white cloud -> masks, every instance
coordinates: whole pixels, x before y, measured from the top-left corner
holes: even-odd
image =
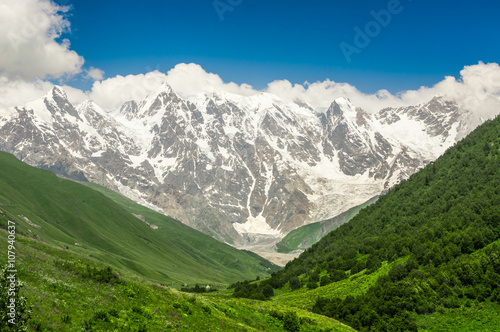
[[[166,74],[156,71],[145,74],[122,76],[118,76],[94,83],[89,95],[91,99],[104,108],[119,108],[125,101],[142,99],[148,95],[156,92],[165,83],[169,84],[176,93],[182,97],[189,99],[200,95],[206,93],[223,90],[231,93],[243,95],[248,95],[260,93],[247,84],[239,85],[235,83],[224,83],[222,79],[217,75],[212,73],[208,73],[199,65],[193,63],[189,64],[182,63],[177,65]]]
[[[461,107],[471,110],[479,117],[490,117],[494,114],[498,114],[500,110],[500,66],[495,63],[485,64],[481,62],[475,65],[467,66],[460,72],[461,78],[457,80],[453,77],[447,77],[432,87],[422,87],[417,90],[404,91],[394,95],[386,90],[381,90],[374,94],[364,94],[353,86],[347,83],[338,83],[328,80],[322,82],[298,84],[293,85],[287,80],[276,81],[269,83],[266,92],[271,93],[292,101],[299,99],[318,109],[326,109],[334,99],[341,97],[348,97],[356,107],[361,107],[370,112],[376,112],[385,107],[393,107],[423,104],[437,95],[443,95],[457,102]]]
[[[69,7],[60,6],[48,0],[2,0],[0,4],[0,109],[23,105],[28,102],[42,96],[54,85],[43,80],[75,75],[82,72],[84,59],[71,49],[68,40],[58,41],[62,34],[70,31],[70,24],[65,15]],[[373,113],[385,107],[393,107],[425,103],[437,95],[444,95],[458,102],[461,107],[471,110],[479,117],[488,117],[500,111],[500,66],[496,63],[480,63],[466,67],[460,72],[461,78],[445,77],[442,81],[431,87],[422,87],[417,90],[404,91],[395,95],[385,90],[381,90],[374,94],[364,94],[354,86],[347,83],[339,83],[328,79],[322,82],[293,84],[286,80],[280,80],[269,83],[264,91],[292,101],[299,99],[320,110],[328,107],[335,98],[347,97],[357,106]],[[87,98],[93,99],[104,108],[119,108],[123,102],[133,99],[137,100],[157,91],[166,82],[183,98],[190,98],[215,91],[224,91],[245,96],[260,93],[247,84],[225,83],[218,75],[206,72],[200,65],[182,63],[177,65],[166,74],[156,71],[138,75],[118,76],[103,80],[104,73],[101,69],[91,67],[85,71],[84,77],[95,80],[91,91],[87,92],[64,86],[72,102],[79,102]]]
[[[29,83],[22,80],[10,80],[3,75],[0,79],[0,110],[2,110],[17,106],[22,106],[28,102],[43,96],[54,86],[49,82],[39,80]]]
[[[461,108],[468,109],[474,113],[477,121],[480,118],[489,118],[496,114],[500,113],[500,66],[496,63],[487,63],[480,62],[476,65],[466,66],[460,73],[461,77],[458,80],[454,77],[448,76],[442,81],[430,88],[423,87],[415,91],[408,91],[401,94],[401,99],[408,104],[415,104],[423,102],[437,95],[443,95],[457,102]]]
[[[146,74],[132,75],[123,76],[119,75],[115,77],[100,81],[95,81],[89,95],[89,97],[102,107],[107,109],[120,107],[124,102],[131,100],[139,100],[156,91],[157,91],[166,80],[166,75],[158,71],[154,71]]]
[[[422,87],[417,90],[404,91],[395,95],[385,90],[381,90],[374,94],[364,94],[348,83],[339,83],[329,80],[313,83],[293,84],[285,80],[270,82],[265,91],[290,101],[301,100],[319,110],[327,108],[333,100],[339,97],[348,97],[356,107],[361,107],[370,112],[376,112],[385,107],[394,107],[426,103],[436,95],[443,95],[455,101],[463,108],[473,111],[477,119],[490,117],[500,112],[500,66],[495,63],[485,64],[481,62],[475,65],[465,66],[460,73],[460,78],[446,77],[440,82],[431,87]],[[261,93],[246,84],[225,83],[218,75],[206,72],[200,65],[183,63],[177,65],[166,74],[156,71],[138,75],[118,76],[94,82],[91,91],[87,92],[64,86],[71,101],[77,103],[90,98],[106,109],[118,108],[125,102],[131,100],[139,100],[157,92],[167,82],[182,98],[192,98],[202,94],[220,90],[241,95],[250,95]],[[53,84],[39,80],[28,82],[19,79],[15,80],[0,76],[0,109],[20,105],[40,97],[52,88]],[[87,74],[94,70],[92,74],[95,79],[99,79],[102,72],[92,67]]]
[[[356,107],[360,107],[370,112],[375,112],[385,107],[395,107],[402,106],[406,104],[403,100],[398,97],[393,95],[386,90],[380,90],[374,94],[365,94],[360,91],[354,86],[347,83],[338,83],[328,79],[322,82],[298,84],[292,84],[286,80],[280,80],[269,83],[265,91],[269,93],[274,94],[291,101],[302,100],[314,108],[319,110],[323,110],[329,107],[335,98],[344,97],[349,98]]]
[[[2,0],[0,7],[0,74],[13,78],[22,78],[30,80],[37,78],[59,78],[65,75],[73,75],[81,72],[81,68],[84,62],[83,58],[70,49],[70,42],[65,38],[61,43],[56,40],[65,32],[69,32],[70,22],[64,17],[64,13],[68,11],[69,7],[61,7],[47,0]]]
[[[9,109],[17,106],[21,107],[29,102],[42,97],[55,86],[52,83],[38,79],[31,82],[29,82],[19,79],[10,79],[4,76],[0,76],[0,112],[5,112]],[[81,102],[88,98],[86,94],[80,90],[69,86],[62,86],[71,102],[76,104]]]
[[[471,110],[479,117],[485,118],[498,113],[500,109],[500,66],[495,63],[485,64],[481,62],[475,65],[465,66],[460,73],[460,80],[453,77],[447,77],[432,87],[422,87],[417,90],[404,91],[395,95],[386,90],[381,90],[374,94],[364,94],[354,86],[347,83],[338,83],[327,79],[321,82],[298,84],[292,84],[286,80],[280,80],[269,83],[265,91],[291,101],[302,100],[318,110],[325,109],[331,104],[334,99],[341,97],[348,97],[356,107],[360,107],[370,112],[376,112],[385,107],[395,107],[420,104],[425,103],[437,95],[443,95],[457,102],[461,107]],[[183,63],[177,65],[166,74],[156,71],[138,75],[118,76],[104,80],[100,82],[95,82],[89,96],[104,108],[117,108],[125,101],[144,98],[149,94],[154,93],[166,82],[182,97],[189,98],[205,93],[222,90],[232,93],[246,96],[256,94],[260,92],[245,84],[225,83],[217,74],[207,73],[200,65]]]
[[[86,78],[89,78],[94,80],[95,81],[99,81],[103,79],[104,75],[104,71],[100,69],[92,67],[89,68],[91,69],[86,70]]]
[[[87,93],[82,91],[82,90],[69,86],[65,85],[61,85],[62,89],[63,88],[67,95],[69,101],[74,105],[76,105],[89,99],[89,97]]]
[[[222,79],[216,74],[206,72],[200,65],[192,63],[188,64],[182,63],[177,65],[167,73],[166,81],[173,89],[178,94],[186,98],[194,97],[202,93],[209,93],[221,90],[235,94],[244,95],[246,96],[258,93],[258,91],[254,90],[250,85],[246,84],[239,85],[232,82],[228,83],[224,83]]]

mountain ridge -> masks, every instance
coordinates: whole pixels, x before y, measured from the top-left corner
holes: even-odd
[[[239,246],[254,242],[263,237],[279,239],[297,227],[333,217],[381,193],[436,158],[459,137],[472,129],[467,123],[470,112],[460,109],[456,103],[438,97],[423,105],[383,110],[373,115],[353,106],[347,98],[336,98],[327,110],[316,110],[301,101],[289,102],[267,93],[244,97],[224,92],[206,94],[184,100],[166,84],[154,94],[141,100],[127,102],[117,109],[106,111],[90,100],[74,107],[68,100],[62,88],[54,88],[42,99],[15,109],[15,113],[5,114],[0,122],[0,135],[5,139],[0,144],[0,149],[12,153],[29,164],[80,180],[86,179],[117,191],[138,202],[175,218],[219,240]]]

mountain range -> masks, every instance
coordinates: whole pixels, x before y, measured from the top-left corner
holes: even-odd
[[[91,100],[73,106],[62,88],[56,86],[42,98],[0,113],[0,150],[7,151],[26,163],[75,180],[94,182],[124,195],[133,200],[174,218],[219,240],[239,247],[271,238],[277,241],[296,228],[311,223],[331,218],[380,194],[435,159],[479,124],[473,121],[473,113],[443,96],[437,96],[425,104],[394,108],[386,108],[372,114],[355,106],[347,98],[336,98],[327,109],[316,109],[301,100],[289,101],[264,92],[250,96],[243,96],[222,91],[183,98],[165,83],[159,90],[143,99],[129,101],[115,109],[104,109]]]

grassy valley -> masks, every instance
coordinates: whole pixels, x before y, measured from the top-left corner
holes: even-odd
[[[285,305],[274,305],[256,300],[236,299],[224,289],[226,284],[249,277],[265,277],[278,268],[253,253],[241,251],[217,241],[174,220],[137,204],[104,188],[90,184],[86,186],[56,177],[52,173],[27,166],[7,153],[0,153],[0,247],[15,251],[16,278],[21,282],[16,284],[17,322],[14,327],[8,323],[7,294],[10,274],[6,255],[0,258],[0,275],[1,331],[275,331],[294,331],[300,327],[301,331],[321,332],[353,330],[336,320]],[[182,281],[203,287],[208,284],[217,291],[204,294],[185,293],[178,290]],[[15,223],[15,242],[9,239],[9,231]]]
[[[22,163],[11,155],[0,152],[0,209],[5,217],[1,224],[2,228],[6,229],[6,219],[16,221],[18,234],[27,236],[63,248],[96,258],[115,267],[138,274],[150,280],[172,286],[184,283],[209,283],[226,284],[244,278],[268,275],[278,268],[255,254],[238,250],[190,228],[177,221],[132,202],[116,194],[100,189],[114,200],[86,186],[59,178],[52,173],[34,168]]]
[[[352,329],[332,319],[306,311],[282,306],[275,306],[265,302],[240,299],[236,300],[222,290],[208,295],[183,293],[158,283],[154,283],[126,270],[116,269],[88,256],[22,236],[17,236],[16,246],[18,278],[24,282],[19,292],[21,297],[25,297],[31,312],[30,317],[26,322],[26,331],[277,331],[284,331],[286,326],[301,326],[301,331],[323,332],[330,331],[352,331]],[[6,249],[8,232],[0,229],[0,247]],[[20,325],[13,329],[9,329],[3,320],[0,331],[19,331]]]

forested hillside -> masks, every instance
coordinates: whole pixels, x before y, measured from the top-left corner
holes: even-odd
[[[485,123],[464,139],[448,150],[440,158],[392,189],[376,203],[364,209],[348,223],[333,231],[272,277],[259,283],[239,283],[235,285],[235,296],[258,297],[260,291],[264,294],[279,293],[286,289],[292,292],[305,286],[310,290],[308,294],[319,294],[314,289],[342,281],[352,282],[358,277],[377,273],[377,277],[365,291],[343,296],[327,296],[316,298],[310,310],[335,318],[361,331],[400,331],[424,329],[432,330],[439,322],[427,320],[426,316],[435,312],[460,314],[456,310],[480,306],[487,321],[488,311],[498,312],[500,297],[500,188],[500,117]],[[455,319],[453,328],[466,331],[472,321]],[[380,273],[382,265],[391,267],[387,273]]]

